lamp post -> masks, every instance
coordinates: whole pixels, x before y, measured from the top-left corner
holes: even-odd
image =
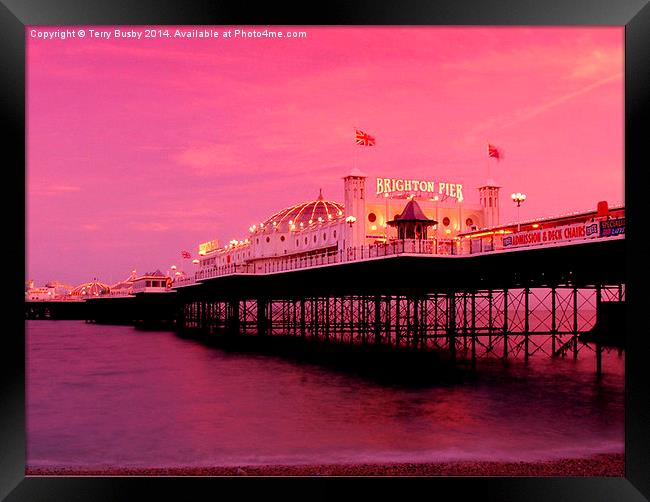
[[[525,201],[526,199],[526,195],[522,193],[516,192],[518,193],[512,193],[511,197],[513,201],[517,204],[517,218],[518,222],[517,229],[518,233],[520,230],[520,209],[521,203]]]

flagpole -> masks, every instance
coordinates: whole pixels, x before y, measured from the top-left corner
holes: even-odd
[[[357,127],[355,126],[353,126],[354,132],[354,136],[355,140],[353,143],[353,149],[354,147],[353,156],[353,170],[356,166],[357,162],[357,147],[358,145],[356,143],[356,135]]]
[[[490,157],[489,146],[489,142],[485,142],[487,143],[488,152],[487,163],[487,180],[491,179],[490,178]]]

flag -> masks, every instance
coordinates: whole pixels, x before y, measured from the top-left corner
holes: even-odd
[[[191,253],[185,250],[181,252],[182,258],[186,259],[190,259],[191,257]]]
[[[488,156],[496,158],[498,161],[502,156],[501,152],[495,147],[495,146],[488,143]]]
[[[375,138],[364,132],[358,129],[355,129],[356,133],[355,140],[357,145],[368,146],[375,146]]]

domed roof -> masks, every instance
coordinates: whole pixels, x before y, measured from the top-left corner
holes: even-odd
[[[321,190],[317,199],[295,205],[277,212],[265,221],[259,227],[255,226],[250,229],[254,231],[269,231],[276,230],[282,232],[304,228],[314,223],[330,221],[343,217],[344,213],[344,206],[336,202],[325,200]]]
[[[102,294],[106,294],[110,292],[110,287],[106,284],[100,282],[93,278],[93,281],[86,283],[80,285],[74,288],[71,292],[72,295],[88,297],[89,296],[98,296]]]

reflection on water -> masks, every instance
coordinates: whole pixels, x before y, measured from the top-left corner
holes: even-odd
[[[92,325],[77,321],[27,321],[27,463],[29,467],[66,466],[102,467],[207,466],[258,464],[336,463],[401,461],[410,462],[468,459],[533,460],[624,451],[623,357],[614,352],[603,356],[604,375],[599,382],[595,377],[593,353],[577,360],[534,358],[528,366],[518,359],[505,366],[498,361],[479,361],[479,376],[458,382],[416,387],[382,384],[347,373],[260,354],[226,352],[192,340],[181,339],[168,332],[141,332],[129,327]]]

